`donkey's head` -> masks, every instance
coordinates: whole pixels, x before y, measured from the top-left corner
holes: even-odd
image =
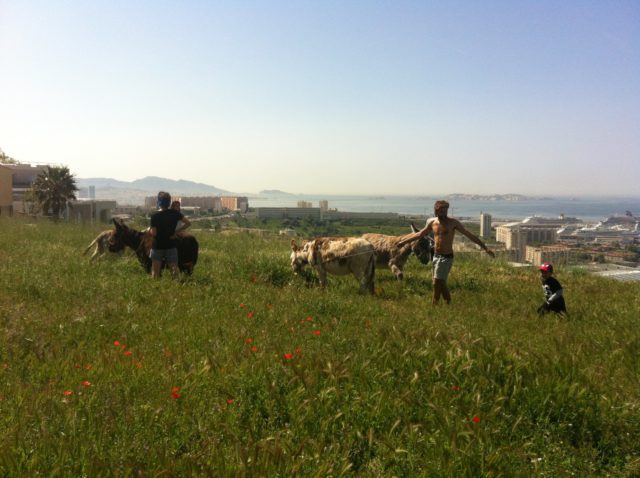
[[[422,264],[428,264],[430,260],[432,260],[434,253],[434,249],[433,240],[430,236],[426,236],[419,239],[411,244],[411,250],[416,256]],[[411,226],[412,232],[418,232],[418,230],[412,221]]]
[[[302,246],[298,246],[294,239],[291,242],[291,249],[292,251],[290,256],[292,271],[293,269],[294,274],[300,274],[305,266],[309,264],[309,258],[308,243],[304,243]]]
[[[112,252],[121,252],[127,245],[133,249],[137,249],[140,243],[140,233],[134,229],[130,228],[121,221],[122,220],[112,219],[115,226],[115,230],[109,241],[109,250]]]

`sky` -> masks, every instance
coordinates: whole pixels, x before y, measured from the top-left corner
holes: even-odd
[[[447,194],[640,195],[640,3],[636,0],[427,1],[379,0],[268,1],[0,0],[0,149],[23,163],[65,164],[77,178],[108,177],[128,181],[150,176],[197,181],[235,192],[256,192],[267,189],[313,194]]]

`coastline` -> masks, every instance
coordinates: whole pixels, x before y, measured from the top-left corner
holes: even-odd
[[[505,222],[521,220],[529,216],[550,217],[575,217],[587,223],[593,223],[605,220],[609,217],[625,215],[628,210],[636,216],[640,216],[640,198],[585,197],[581,198],[558,197],[558,198],[502,200],[448,199],[451,205],[450,210],[451,216],[471,221],[478,220],[481,212],[492,215],[494,221]],[[294,195],[296,196],[249,197],[250,207],[297,207],[297,201],[311,202],[314,207],[318,207],[320,200],[327,200],[330,207],[346,212],[369,212],[396,213],[403,216],[425,219],[432,216],[433,203],[438,198],[434,196],[344,196],[322,195]]]

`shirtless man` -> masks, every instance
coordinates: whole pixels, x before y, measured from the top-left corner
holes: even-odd
[[[453,263],[453,242],[456,229],[482,248],[490,257],[495,257],[494,253],[476,236],[465,228],[458,220],[448,216],[449,202],[439,199],[434,206],[435,217],[428,220],[426,226],[421,230],[402,240],[400,246],[424,236],[433,230],[435,243],[435,254],[433,260],[433,305],[437,304],[442,296],[448,305],[451,301],[451,296],[447,284],[447,279]]]

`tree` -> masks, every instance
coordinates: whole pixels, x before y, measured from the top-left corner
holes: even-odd
[[[7,155],[0,148],[0,164],[18,164],[19,162],[13,158]]]
[[[75,180],[68,167],[47,167],[47,169],[38,175],[32,186],[32,191],[37,202],[45,215],[49,215],[49,211],[54,219],[58,219],[68,200],[76,199],[75,193],[78,189],[75,183]]]

